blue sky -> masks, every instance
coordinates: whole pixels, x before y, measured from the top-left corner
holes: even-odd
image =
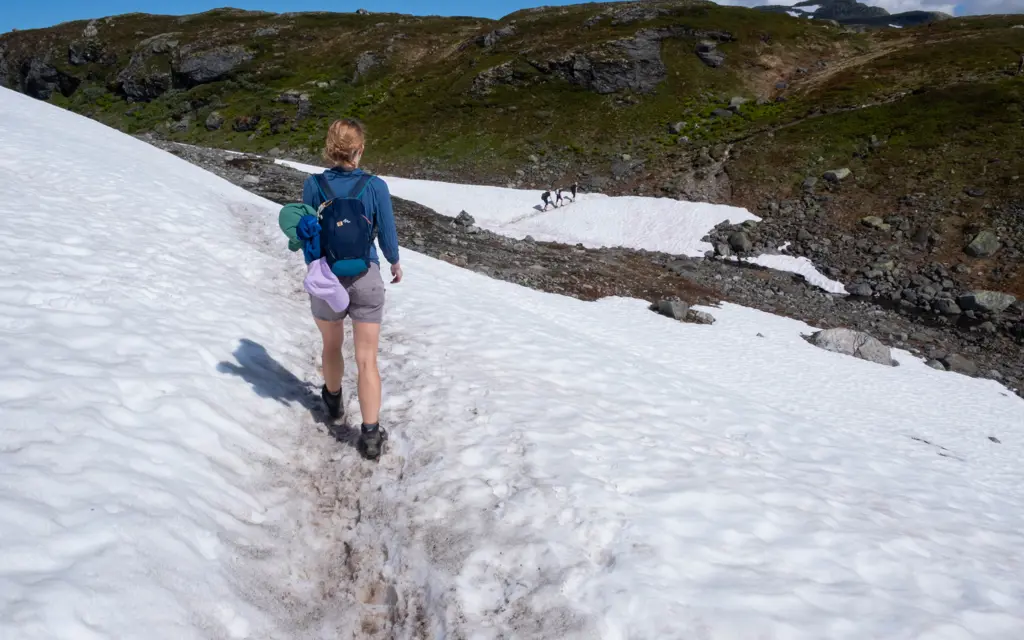
[[[200,12],[219,7],[233,6],[238,8],[279,12],[292,11],[353,11],[361,7],[376,12],[393,12],[419,14],[476,16],[498,18],[523,8],[547,5],[575,4],[581,0],[566,1],[552,0],[536,2],[529,0],[349,0],[342,2],[335,0],[46,0],[33,2],[24,0],[0,0],[0,33],[14,28],[25,29],[51,26],[61,22],[134,12],[181,15]]]

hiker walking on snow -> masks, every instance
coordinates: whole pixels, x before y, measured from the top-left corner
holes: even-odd
[[[551,194],[549,190],[546,190],[542,195],[542,200],[544,204],[543,211],[546,211],[551,204],[550,201]]]
[[[575,202],[578,188],[578,183],[574,181],[574,182],[570,187],[572,202]]]
[[[562,198],[562,190],[558,189],[555,193],[555,209],[563,205]]]
[[[334,275],[345,291],[337,291],[342,298],[347,293],[348,305],[339,310],[330,296],[323,298],[310,295],[312,314],[323,339],[323,386],[320,394],[332,419],[343,416],[342,382],[344,363],[341,350],[344,336],[343,321],[348,316],[352,322],[359,403],[362,421],[357,447],[366,458],[377,459],[388,434],[378,425],[381,402],[381,383],[377,362],[380,331],[385,303],[385,287],[374,242],[375,236],[390,267],[392,283],[398,284],[403,276],[389,186],[381,179],[358,168],[365,148],[365,131],[356,120],[344,119],[333,122],[329,129],[323,154],[333,168],[307,178],[303,186],[303,202],[316,210],[323,228],[319,236],[318,250],[330,266],[325,275],[327,286],[338,284],[329,279]]]

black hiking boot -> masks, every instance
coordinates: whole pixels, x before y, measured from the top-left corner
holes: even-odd
[[[340,388],[337,394],[333,394],[327,390],[326,384],[322,388],[321,395],[331,419],[338,419],[342,414],[341,399],[342,401],[342,394]]]
[[[377,425],[367,425],[363,424],[360,433],[357,443],[357,449],[363,457],[369,460],[377,460],[381,454],[384,443],[388,437],[386,431]]]

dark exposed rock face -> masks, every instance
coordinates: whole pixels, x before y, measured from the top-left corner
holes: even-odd
[[[720,41],[731,41],[733,36],[724,32],[706,32],[678,27],[640,30],[632,37],[608,42],[584,51],[574,51],[551,60],[530,60],[529,64],[543,75],[557,75],[569,82],[600,94],[610,94],[625,91],[650,94],[667,76],[667,70],[661,57],[661,42],[667,38],[705,37]],[[521,85],[527,82],[526,73],[517,72],[515,63],[510,61],[481,72],[474,81],[473,93],[485,94],[495,85]]]
[[[58,91],[65,96],[70,96],[76,91],[81,81],[77,78],[60,71],[48,62],[38,58],[30,58],[22,63],[20,71],[20,82],[22,93],[41,100],[48,100],[54,92]]]
[[[191,46],[182,48],[178,51],[173,65],[174,79],[176,83],[183,87],[188,88],[224,79],[234,73],[239,67],[252,59],[254,55],[244,47],[237,45],[230,45],[203,50],[199,50]]]
[[[667,76],[667,70],[661,58],[661,41],[672,34],[666,30],[643,30],[631,38],[611,42],[596,50],[586,53],[573,53],[549,63],[549,70],[560,75],[570,82],[601,94],[607,94],[628,89],[640,93],[650,93]]]
[[[102,43],[97,40],[87,40],[83,41],[75,41],[69,44],[68,49],[68,60],[72,65],[79,66],[91,63],[97,63],[106,66],[116,64],[117,60],[116,53],[106,51]]]
[[[170,63],[166,56],[178,48],[178,33],[166,33],[148,38],[139,43],[128,64],[117,76],[116,85],[118,92],[131,101],[146,102],[156,99],[171,88],[171,78]]]

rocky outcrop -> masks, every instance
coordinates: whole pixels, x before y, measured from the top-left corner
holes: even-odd
[[[517,74],[514,63],[510,61],[487,69],[481,72],[475,77],[470,90],[474,95],[481,96],[492,92],[493,87],[498,85],[515,86],[523,83],[524,79],[521,74]]]
[[[117,57],[116,53],[107,51],[102,43],[97,40],[87,40],[83,41],[75,41],[69,44],[68,49],[68,59],[69,63],[75,66],[80,66],[92,63],[97,63],[106,66],[111,66],[117,63]]]
[[[356,63],[356,69],[352,81],[353,83],[357,82],[375,68],[379,67],[383,63],[383,59],[373,52],[369,51],[361,53],[357,58]]]
[[[141,102],[153,101],[171,88],[171,73],[168,55],[178,47],[178,33],[165,33],[148,38],[139,43],[132,55],[128,65],[117,76],[115,85],[118,92],[130,101]]]
[[[502,40],[513,36],[516,32],[514,26],[510,25],[489,32],[474,39],[474,43],[478,46],[484,48],[488,48],[492,47]]]
[[[820,348],[830,351],[889,366],[894,365],[890,349],[879,341],[866,333],[844,328],[837,328],[815,332],[809,339],[810,343]]]
[[[175,83],[185,88],[189,88],[225,79],[234,73],[239,67],[253,59],[254,54],[242,46],[236,45],[229,45],[199,51],[197,46],[188,46],[178,50],[172,67]]]
[[[20,69],[20,86],[22,93],[41,100],[48,100],[56,90],[65,96],[71,96],[77,89],[81,82],[80,79],[60,71],[44,59],[33,57],[23,62]]]
[[[696,47],[695,52],[702,62],[708,66],[713,68],[717,68],[724,64],[725,58],[725,54],[721,52],[717,49],[717,43],[710,41],[699,42]]]
[[[672,34],[664,30],[643,30],[631,38],[611,42],[598,49],[584,53],[573,53],[550,62],[547,70],[560,75],[569,82],[600,94],[608,94],[626,90],[642,93],[650,93],[667,77],[667,70],[661,58],[661,40]]]

